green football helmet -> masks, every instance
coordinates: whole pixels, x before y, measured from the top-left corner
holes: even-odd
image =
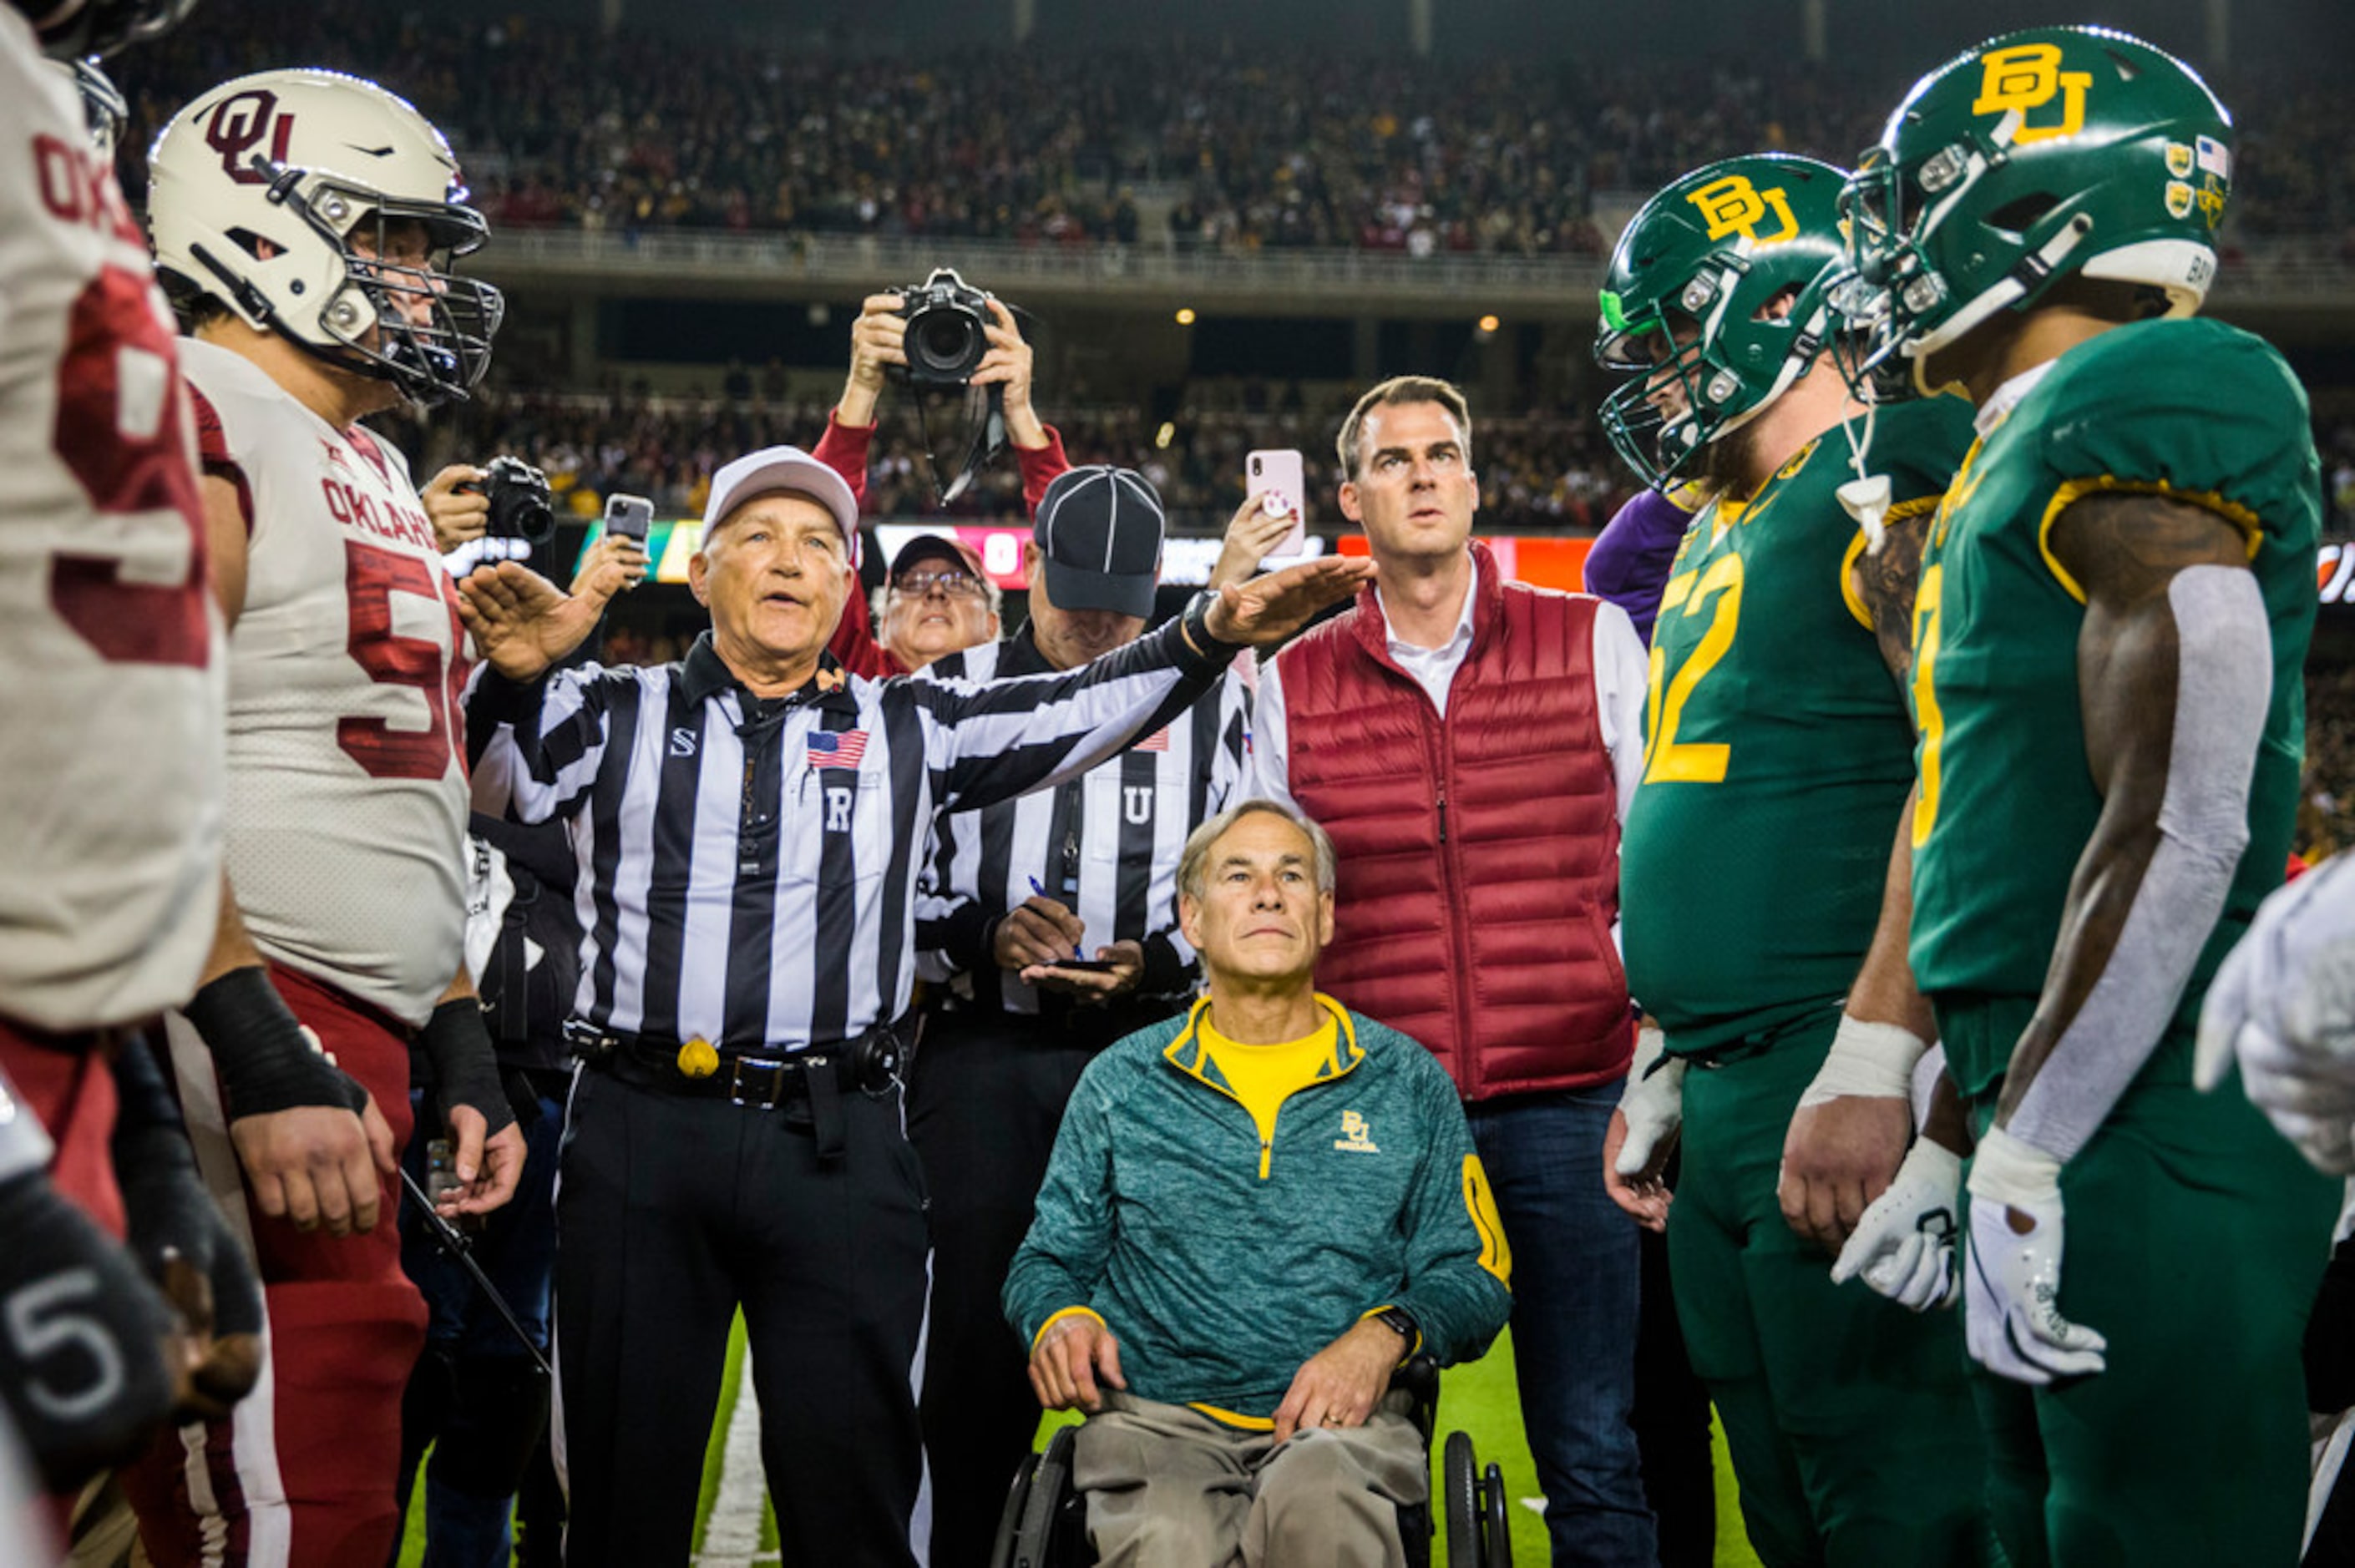
[[[1927,394],[1923,360],[2000,312],[2030,308],[2058,279],[2073,274],[2140,284],[2164,291],[2170,316],[2196,313],[2217,269],[2214,233],[2230,194],[2232,117],[2193,69],[2151,45],[2108,28],[2066,26],[2014,32],[1979,45],[1920,79],[1890,119],[1879,143],[1864,154],[1840,200],[1849,270],[1830,289],[1835,312],[1857,335],[1858,355],[1842,363],[1852,384],[1889,388],[1895,360],[1911,360],[1913,389]]]
[[[1614,251],[1603,286],[1595,359],[1605,367],[1636,372],[1602,404],[1601,420],[1615,450],[1648,484],[1664,489],[1703,447],[1758,415],[1809,368],[1822,347],[1828,319],[1822,291],[1826,275],[1841,256],[1836,206],[1846,173],[1821,162],[1784,154],[1759,154],[1710,164],[1679,178],[1653,197],[1630,222]],[[1682,387],[1681,407],[1662,408],[1658,398],[1672,378]],[[1791,308],[1777,317],[1767,307],[1788,293]]]

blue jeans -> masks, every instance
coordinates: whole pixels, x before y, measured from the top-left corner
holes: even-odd
[[[1657,1562],[1656,1523],[1644,1498],[1635,1433],[1630,1425],[1639,1294],[1638,1231],[1605,1193],[1601,1150],[1622,1084],[1615,1081],[1576,1090],[1516,1097],[1465,1107],[1512,1250],[1513,1341],[1525,1428],[1543,1492],[1554,1568],[1652,1568]]]

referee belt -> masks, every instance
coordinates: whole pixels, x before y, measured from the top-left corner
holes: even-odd
[[[723,1098],[737,1106],[773,1109],[799,1100],[815,1104],[849,1092],[879,1094],[899,1081],[902,1055],[895,1025],[879,1024],[856,1037],[794,1049],[719,1046],[666,1037],[601,1030],[577,1020],[567,1025],[567,1037],[576,1055],[639,1087],[684,1096]]]

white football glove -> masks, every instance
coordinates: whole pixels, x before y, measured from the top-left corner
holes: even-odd
[[[2058,1189],[2060,1161],[1998,1128],[1991,1128],[1978,1142],[1968,1185],[1972,1195],[1965,1319],[1969,1353],[1994,1373],[2041,1386],[2056,1378],[2098,1373],[2105,1369],[2105,1339],[2099,1332],[2067,1321],[2058,1310],[2064,1235],[2062,1200]]]
[[[1678,1057],[1654,1068],[1665,1053],[1662,1031],[1647,1022],[1639,1028],[1637,1044],[1619,1107],[1626,1124],[1626,1135],[1614,1166],[1618,1175],[1633,1178],[1646,1172],[1657,1153],[1671,1146],[1681,1125],[1681,1086],[1688,1064]]]
[[[1865,1210],[1830,1269],[1835,1285],[1860,1276],[1870,1289],[1915,1312],[1951,1306],[1961,1289],[1955,1257],[1958,1199],[1963,1174],[1960,1157],[1927,1138],[1916,1139],[1887,1190]]]
[[[2206,996],[2199,1033],[2195,1079],[2203,1090],[2219,1084],[2237,1056],[2246,1095],[2313,1165],[2333,1175],[2355,1170],[2355,854],[2341,854],[2273,894],[2259,909],[2248,932],[2224,961]]]

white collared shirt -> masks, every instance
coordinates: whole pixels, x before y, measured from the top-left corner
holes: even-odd
[[[1396,630],[1397,624],[1378,581],[1374,593],[1388,630],[1387,649],[1393,660],[1424,689],[1444,720],[1447,710],[1449,688],[1472,643],[1474,632],[1473,610],[1478,589],[1478,565],[1476,557],[1468,562],[1469,569],[1455,626],[1448,641],[1435,648],[1427,648],[1402,640]]]

